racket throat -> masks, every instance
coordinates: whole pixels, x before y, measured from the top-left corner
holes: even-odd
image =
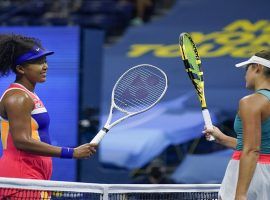
[[[102,129],[106,134],[109,130],[109,129],[105,127],[103,127]]]

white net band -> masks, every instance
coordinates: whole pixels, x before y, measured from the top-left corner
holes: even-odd
[[[153,184],[103,184],[83,183],[51,181],[5,178],[0,178],[0,199],[36,199],[54,199],[56,200],[69,199],[86,200],[84,199],[99,200],[165,200],[173,200],[180,199],[191,200],[196,199],[211,200],[218,199],[218,191],[221,185],[215,184],[200,184],[196,185],[178,184],[161,184],[157,185]]]

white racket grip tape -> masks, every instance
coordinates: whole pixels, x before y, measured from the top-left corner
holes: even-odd
[[[203,109],[202,111],[203,117],[206,127],[206,128],[211,129],[213,129],[213,127],[209,111],[207,110],[209,109]],[[208,140],[208,141],[212,141],[216,139],[211,135],[209,139]]]
[[[103,138],[106,134],[108,131],[106,131],[103,129],[102,128],[92,140],[91,140],[90,144],[94,144],[98,145]]]

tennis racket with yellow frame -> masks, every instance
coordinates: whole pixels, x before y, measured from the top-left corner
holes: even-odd
[[[201,66],[201,60],[196,46],[191,37],[188,33],[181,33],[179,37],[179,44],[181,56],[184,63],[185,68],[188,75],[193,84],[200,102],[204,121],[207,128],[213,128],[212,121],[208,110],[207,107],[205,96],[204,87],[204,81],[203,72]],[[209,139],[209,141],[215,140],[215,139],[212,135]]]

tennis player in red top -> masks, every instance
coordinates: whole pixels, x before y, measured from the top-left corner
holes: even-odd
[[[3,150],[3,154],[0,160],[0,177],[9,177],[35,179],[49,180],[52,173],[52,162],[51,157],[70,158],[88,158],[96,152],[96,145],[87,144],[81,145],[76,148],[60,147],[51,145],[49,134],[49,116],[47,111],[42,102],[34,91],[37,83],[42,83],[46,81],[46,75],[48,67],[45,57],[55,53],[44,49],[38,39],[27,37],[20,35],[8,34],[0,35],[0,75],[4,76],[12,72],[16,74],[16,79],[7,89],[2,96],[0,101],[1,135]]]

